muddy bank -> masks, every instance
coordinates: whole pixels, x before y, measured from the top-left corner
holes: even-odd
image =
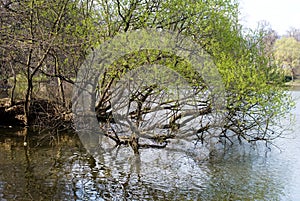
[[[40,99],[35,99],[37,100],[32,100],[30,112],[30,117],[29,121],[30,127],[37,130],[46,129],[53,129],[57,130],[66,129],[72,129],[72,116],[71,112],[57,104],[57,103],[46,100]],[[16,102],[13,106],[10,106],[8,98],[2,98],[0,101],[0,127],[25,127],[24,105],[24,101],[20,101]]]
[[[19,126],[17,127],[23,126],[25,125],[24,120],[24,102],[20,101],[15,104],[16,105],[10,106],[8,98],[3,98],[1,99],[0,100],[0,126],[3,127],[8,127],[14,126],[12,127]]]

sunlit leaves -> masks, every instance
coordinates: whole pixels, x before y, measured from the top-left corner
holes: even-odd
[[[291,37],[283,37],[285,38],[278,39],[275,44],[275,57],[277,62],[284,68],[296,68],[300,66],[300,42],[298,42],[295,38]]]

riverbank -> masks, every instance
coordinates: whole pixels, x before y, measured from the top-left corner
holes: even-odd
[[[33,130],[51,129],[59,130],[66,129],[72,129],[72,116],[71,112],[62,107],[57,103],[42,99],[36,99],[31,101],[30,120],[29,118],[30,126]],[[2,98],[0,101],[0,127],[23,127],[27,124],[25,124],[24,106],[24,101],[21,100],[10,106],[9,98]]]
[[[20,127],[25,126],[24,109],[24,103],[23,101],[19,101],[15,103],[15,104],[11,106],[9,102],[9,98],[4,98],[0,99],[0,127]]]

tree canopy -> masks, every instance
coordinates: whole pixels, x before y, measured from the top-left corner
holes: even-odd
[[[293,77],[300,69],[300,42],[295,39],[296,38],[290,37],[284,37],[282,38],[277,40],[274,47],[275,48],[274,52],[276,61],[278,62],[278,64],[282,66],[289,75],[290,73]]]

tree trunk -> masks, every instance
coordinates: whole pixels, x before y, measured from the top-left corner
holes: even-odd
[[[31,100],[33,84],[32,82],[32,78],[29,76],[28,78],[26,94],[25,98],[24,107],[25,122],[25,126],[29,126],[30,124],[30,112]]]
[[[14,80],[13,78],[13,83],[10,96],[10,106],[13,106],[15,104],[14,95],[16,84],[17,80],[16,78],[16,74],[11,63],[10,62],[11,71],[12,69],[13,76]]]
[[[58,75],[57,80],[58,88],[59,98],[60,96],[60,101],[62,101],[63,108],[64,107],[66,107],[65,95],[63,86],[63,82],[61,78],[59,77],[60,73],[59,65],[58,61],[57,56],[54,56],[55,60],[55,74]]]
[[[134,154],[139,154],[139,150],[137,149],[139,149],[139,145],[138,140],[139,139],[134,132],[131,137],[130,145],[132,148],[134,152]]]

